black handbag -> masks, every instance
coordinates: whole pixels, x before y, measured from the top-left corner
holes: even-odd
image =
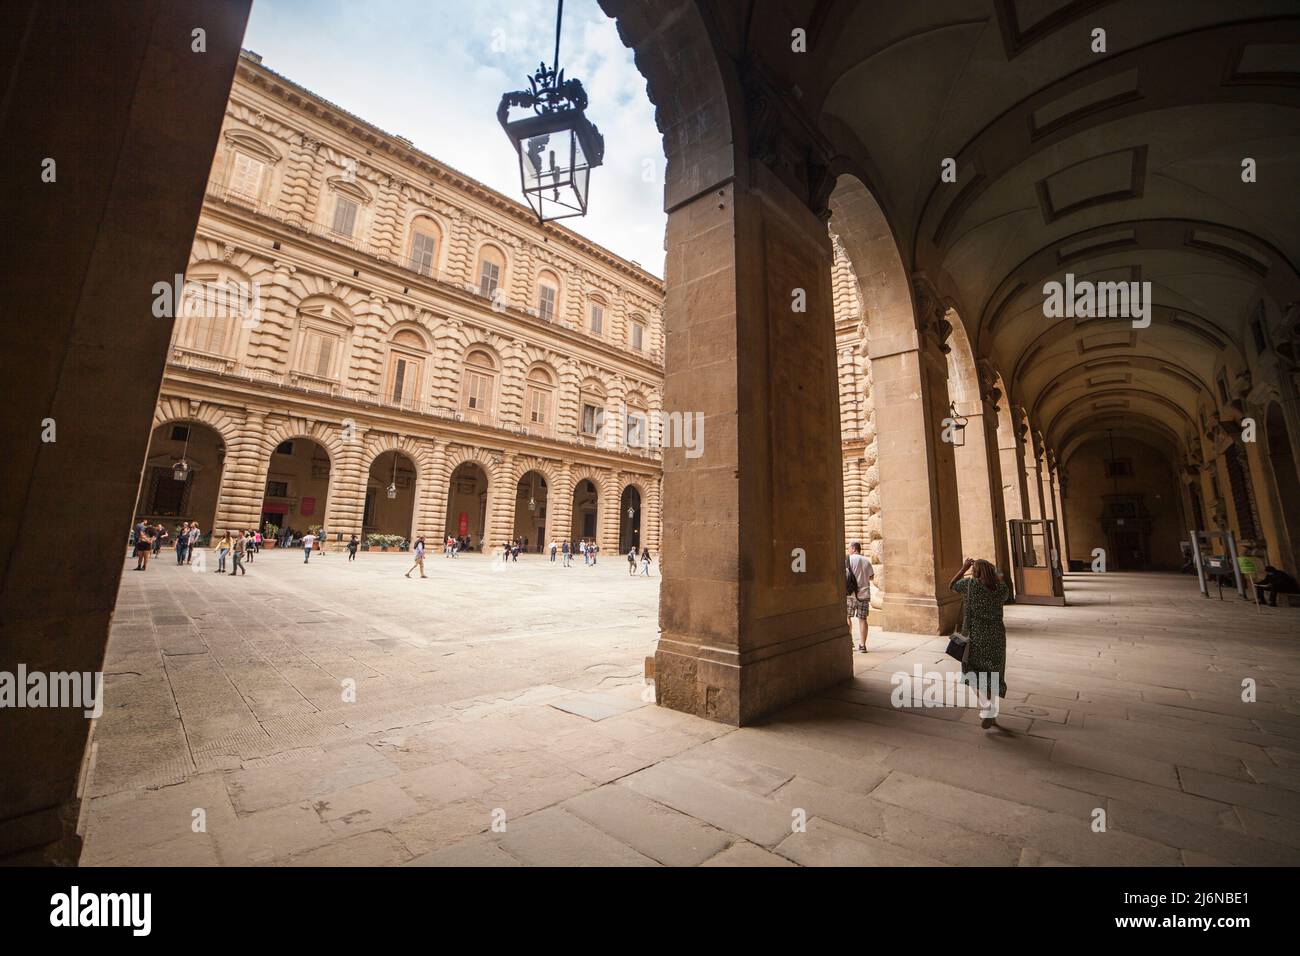
[[[964,661],[966,651],[969,644],[969,638],[958,632],[953,633],[946,649],[946,654],[960,662]]]

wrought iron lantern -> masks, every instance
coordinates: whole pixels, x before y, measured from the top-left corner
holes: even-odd
[[[395,451],[393,454],[393,468],[392,477],[386,493],[388,499],[395,499],[397,496],[396,477],[397,463],[397,455]]]
[[[964,447],[964,432],[969,420],[958,414],[954,404],[950,404],[949,416],[945,421],[946,431],[950,437],[950,443],[955,447]]]
[[[604,138],[585,115],[588,99],[581,82],[575,78],[566,79],[558,64],[563,0],[558,0],[555,57],[550,69],[543,62],[529,79],[530,89],[504,93],[496,116],[512,142],[519,159],[522,191],[540,223],[587,214],[590,171],[602,164],[604,151]],[[511,109],[533,111],[512,120]]]
[[[190,473],[191,467],[187,461],[188,449],[188,444],[191,432],[189,426],[186,426],[184,444],[182,454],[179,460],[174,463],[172,475],[174,480],[180,482],[184,482]]]
[[[635,507],[630,505],[627,511],[627,515],[629,519],[635,519]]]

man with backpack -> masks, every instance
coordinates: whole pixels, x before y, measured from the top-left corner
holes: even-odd
[[[860,652],[866,653],[867,621],[870,608],[870,583],[875,571],[869,559],[861,553],[861,542],[855,541],[850,544],[845,566],[845,582],[848,618],[852,637]]]

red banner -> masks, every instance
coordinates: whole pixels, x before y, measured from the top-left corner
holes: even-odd
[[[468,535],[469,525],[469,520],[467,512],[462,511],[459,515],[458,529],[458,535],[462,537]]]

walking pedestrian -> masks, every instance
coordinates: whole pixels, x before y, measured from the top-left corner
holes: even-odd
[[[153,544],[152,549],[154,558],[158,556],[163,545],[169,536],[161,521],[153,528]]]
[[[227,555],[231,552],[233,545],[231,534],[227,531],[218,542],[217,548],[218,554],[218,563],[214,573],[221,573],[225,572],[226,568]]]
[[[238,532],[231,533],[232,543],[231,557],[232,565],[229,574],[234,577],[237,573],[247,574],[246,569],[242,564],[245,553],[245,543],[243,535]]]
[[[565,539],[562,544],[562,563],[563,567],[570,567],[571,555],[571,544],[569,540]]]
[[[425,547],[425,539],[421,536],[416,541],[413,549],[414,557],[414,565],[406,572],[405,577],[409,578],[412,571],[419,569],[421,579],[426,577],[424,569]]]
[[[141,571],[147,570],[148,561],[153,551],[154,539],[152,530],[148,524],[142,520],[137,525],[135,531],[135,541],[134,552],[137,559],[137,565],[135,569]]]
[[[192,522],[189,530],[186,560],[185,562],[188,566],[192,562],[194,551],[200,546],[201,531],[197,522]]]
[[[635,545],[632,545],[627,555],[627,559],[629,567],[629,576],[635,575],[636,571],[637,553]]]
[[[316,539],[316,535],[309,530],[303,538],[301,543],[304,553],[304,564],[309,562]]]
[[[358,536],[354,534],[351,537],[347,545],[348,557],[348,561],[354,561],[359,547],[359,541]]]
[[[855,641],[860,652],[867,653],[866,641],[868,633],[868,617],[870,609],[871,580],[874,576],[874,569],[869,559],[861,553],[861,542],[853,541],[850,546],[846,561],[847,614],[850,626],[851,639]]]
[[[975,689],[980,706],[981,727],[985,729],[996,726],[1000,698],[1005,697],[1006,639],[1002,608],[1010,592],[1001,575],[988,560],[967,558],[962,568],[950,583],[950,588],[963,596],[962,634],[967,638],[966,650],[962,662],[962,678]]]
[[[246,531],[242,533],[245,546],[245,563],[252,563],[256,555],[256,548],[254,542],[254,537],[252,531]]]
[[[641,556],[642,568],[642,576],[650,576],[651,555],[647,547],[643,551]]]
[[[185,564],[189,541],[189,522],[187,521],[182,523],[178,531],[175,544],[176,557],[178,566]]]
[[[552,539],[548,545],[549,557],[551,563],[555,563],[557,555],[557,547],[556,542]]]

